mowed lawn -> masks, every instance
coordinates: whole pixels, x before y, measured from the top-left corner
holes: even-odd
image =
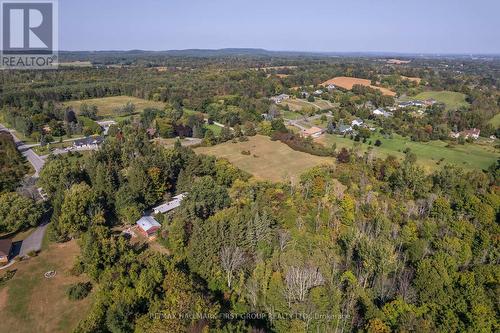
[[[69,272],[79,252],[79,248],[75,240],[61,244],[50,244],[47,250],[42,251],[38,257],[16,263],[8,269],[17,271],[14,277],[0,288],[0,331],[5,332],[29,333],[34,332],[71,332],[77,324],[87,313],[90,308],[92,298],[92,294],[82,301],[70,301],[66,295],[66,290],[71,284],[81,281],[89,281],[84,276],[79,277],[71,276]],[[52,269],[57,272],[56,276],[50,279],[44,278],[44,273]],[[6,271],[0,271],[1,277]]]
[[[490,119],[488,123],[489,123],[495,128],[496,128],[500,127],[500,113],[496,114],[492,119]]]
[[[408,99],[412,99],[423,100],[432,98],[439,102],[445,103],[447,109],[457,109],[461,107],[466,107],[470,105],[465,99],[466,95],[462,93],[450,91],[429,91],[427,92],[423,92]]]
[[[495,162],[500,155],[500,150],[496,149],[490,144],[479,144],[477,143],[461,145],[457,144],[452,147],[448,147],[448,143],[441,141],[419,142],[415,142],[395,134],[392,138],[385,138],[379,134],[375,134],[367,141],[372,141],[373,150],[376,156],[382,158],[392,155],[402,159],[404,156],[404,150],[409,147],[417,156],[417,163],[423,167],[426,171],[433,171],[446,164],[453,164],[468,169],[485,169]],[[326,134],[320,138],[316,140],[330,147],[335,142],[337,145],[337,149],[344,148],[353,148],[355,141],[336,135]],[[366,151],[370,145],[361,143],[361,150]],[[379,147],[373,145],[378,138],[383,144]]]
[[[256,178],[262,180],[269,180],[275,182],[286,180],[288,178],[294,182],[298,181],[301,174],[312,167],[323,164],[333,164],[333,158],[316,156],[294,150],[279,141],[272,141],[267,137],[258,135],[253,137],[249,137],[249,141],[233,143],[231,141],[216,146],[195,148],[195,152],[202,154],[213,155],[219,158],[225,158],[241,169],[251,174]],[[250,151],[250,155],[244,155],[241,151]]]
[[[80,109],[81,104],[85,103],[88,105],[93,105],[97,106],[98,110],[98,115],[101,117],[117,116],[115,110],[123,106],[129,102],[132,102],[136,108],[135,112],[142,112],[146,108],[150,107],[153,108],[164,109],[165,105],[164,103],[160,102],[151,101],[139,98],[127,96],[114,96],[112,97],[108,97],[73,101],[69,101],[64,103],[64,107],[71,107],[78,113]]]

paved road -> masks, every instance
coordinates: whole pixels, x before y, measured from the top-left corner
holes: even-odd
[[[17,148],[27,159],[32,165],[35,170],[33,177],[38,178],[40,171],[45,163],[45,160],[38,155],[31,149],[32,145],[25,145],[24,142],[19,139],[14,133],[14,132],[5,127],[4,125],[0,124],[0,131],[5,131],[11,134]]]
[[[31,163],[35,170],[35,175],[34,173],[33,177],[38,178],[39,177],[39,173],[43,167],[45,163],[45,160],[35,153],[32,149],[28,149],[21,153],[28,159],[28,161]]]
[[[31,251],[37,252],[41,250],[43,238],[47,227],[48,227],[48,222],[40,226],[31,234],[27,238],[22,241],[21,247],[19,255],[21,257],[27,256]]]

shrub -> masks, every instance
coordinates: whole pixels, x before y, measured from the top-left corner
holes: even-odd
[[[377,147],[382,145],[382,142],[381,141],[377,139],[375,142],[375,146],[377,146]]]
[[[271,140],[278,140],[284,143],[294,150],[308,153],[313,155],[320,156],[331,156],[333,155],[331,150],[309,139],[303,138],[299,134],[287,133],[276,132],[272,135]]]
[[[78,276],[84,273],[85,269],[84,265],[82,261],[77,261],[73,266],[70,271],[70,273],[71,275]]]
[[[17,270],[9,270],[3,275],[5,276],[0,277],[0,286],[2,286],[8,281],[13,278]]]
[[[88,295],[92,289],[92,284],[89,282],[80,282],[70,286],[67,291],[67,295],[69,299],[74,301],[83,299],[88,296]]]
[[[241,151],[242,156],[243,155],[247,155],[247,156],[251,154],[251,152],[250,151],[246,151],[245,150]]]

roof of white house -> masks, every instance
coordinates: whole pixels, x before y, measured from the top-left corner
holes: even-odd
[[[173,200],[170,201],[153,208],[153,209],[156,214],[161,213],[165,213],[179,207],[183,199],[186,197],[187,193],[183,193],[173,197]]]
[[[137,226],[138,224],[141,228],[142,229],[147,232],[149,230],[155,227],[161,227],[161,224],[155,220],[152,216],[142,216],[137,222]]]
[[[363,120],[359,119],[356,119],[351,122],[351,126],[358,125],[358,126],[362,124],[363,124]]]
[[[87,137],[80,139],[74,141],[74,146],[81,146],[98,145],[102,144],[104,140],[102,137],[98,136],[96,137]]]

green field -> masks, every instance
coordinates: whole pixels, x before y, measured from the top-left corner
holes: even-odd
[[[142,112],[145,108],[149,107],[153,108],[164,109],[165,105],[164,103],[151,101],[139,98],[127,96],[115,96],[109,97],[72,101],[66,102],[63,105],[66,107],[72,107],[78,113],[80,109],[81,104],[85,103],[89,105],[93,105],[97,106],[98,110],[98,116],[102,117],[119,116],[121,115],[116,114],[115,110],[123,106],[130,101],[135,105],[137,114],[138,113]]]
[[[258,179],[279,182],[287,178],[294,182],[298,181],[300,175],[308,169],[321,164],[333,164],[334,159],[329,157],[320,157],[297,151],[278,141],[272,141],[267,137],[259,135],[253,137],[249,137],[249,141],[236,143],[228,142],[216,146],[195,148],[195,152],[214,156],[227,159],[238,167],[254,176]],[[249,151],[251,155],[244,155],[241,151]]]
[[[282,114],[283,118],[292,120],[296,120],[304,117],[301,113],[293,111],[282,111]]]
[[[308,109],[312,108],[322,110],[333,108],[335,105],[332,103],[328,101],[317,98],[316,98],[314,102],[308,102],[307,100],[299,99],[294,99],[290,98],[292,99],[285,100],[280,104],[284,105],[288,105],[288,106],[291,111],[299,111],[303,109]]]
[[[210,129],[213,132],[215,136],[219,136],[222,130],[222,127],[218,126],[214,124],[205,124],[202,126],[206,129]]]
[[[490,119],[488,123],[489,123],[495,128],[496,128],[500,127],[500,113],[496,114],[492,119]]]
[[[448,143],[441,141],[419,142],[415,142],[395,134],[392,138],[385,138],[378,134],[374,134],[368,141],[375,142],[378,138],[383,144],[379,147],[373,146],[375,155],[382,158],[392,155],[403,159],[405,149],[410,148],[412,152],[416,154],[418,159],[416,162],[428,171],[432,171],[445,164],[454,164],[469,169],[485,169],[495,162],[499,156],[500,151],[489,144],[481,144],[477,143],[461,145],[455,145],[448,147]],[[336,142],[338,149],[343,147],[352,148],[355,142],[347,138],[341,136],[326,134],[317,141],[329,146]],[[365,152],[370,145],[361,143],[361,150]]]
[[[462,93],[449,91],[429,91],[427,92],[423,92],[415,96],[409,97],[405,99],[409,100],[412,99],[423,100],[432,98],[439,102],[445,103],[447,109],[455,109],[459,108],[463,106],[466,107],[470,105],[465,99],[466,95]]]

